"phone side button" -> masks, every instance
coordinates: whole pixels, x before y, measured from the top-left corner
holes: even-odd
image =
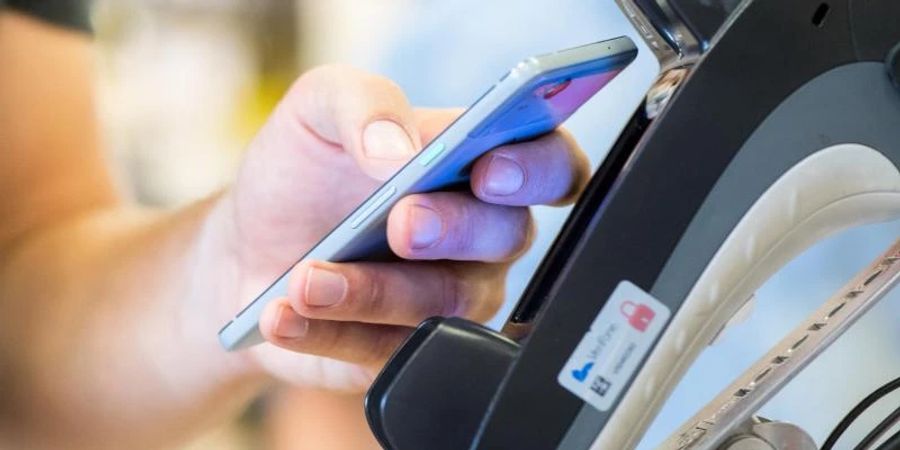
[[[227,328],[233,324],[234,320],[235,319],[233,319],[228,322],[228,323],[221,327],[221,328],[218,333],[219,334],[221,335]]]
[[[444,143],[436,143],[428,146],[428,147],[419,158],[419,162],[421,166],[426,167],[436,159],[439,155],[443,153],[446,147]]]
[[[358,228],[370,216],[390,199],[397,191],[396,187],[390,186],[370,202],[355,219],[352,220],[350,225],[352,229]]]

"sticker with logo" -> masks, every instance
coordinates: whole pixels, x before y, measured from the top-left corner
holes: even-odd
[[[600,411],[609,410],[634,373],[671,316],[671,312],[668,307],[629,281],[623,280],[616,288],[558,375],[557,380],[563,387]]]

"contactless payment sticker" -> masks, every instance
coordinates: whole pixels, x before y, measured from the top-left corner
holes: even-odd
[[[634,373],[671,316],[669,308],[629,281],[622,281],[616,288],[558,375],[558,382],[565,388],[600,411],[609,410]]]

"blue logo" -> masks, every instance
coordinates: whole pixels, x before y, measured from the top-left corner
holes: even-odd
[[[587,362],[581,369],[577,369],[572,371],[572,375],[577,381],[582,382],[586,379],[589,373],[594,366],[594,362]]]

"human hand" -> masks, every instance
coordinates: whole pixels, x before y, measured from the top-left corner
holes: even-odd
[[[336,263],[307,260],[292,269],[287,297],[271,302],[262,313],[259,330],[269,343],[249,350],[249,361],[271,374],[296,383],[340,389],[364,389],[392,352],[421,320],[434,315],[460,316],[481,322],[490,318],[504,301],[504,279],[511,262],[528,248],[534,230],[527,205],[569,203],[581,191],[588,177],[587,158],[565,132],[557,131],[531,141],[498,147],[480,158],[473,167],[470,192],[439,192],[406,196],[393,207],[388,218],[388,243],[400,261]],[[227,278],[234,285],[219,296],[215,309],[233,315],[328,232],[382,183],[457,117],[459,110],[412,109],[400,89],[389,80],[346,67],[326,66],[311,70],[296,82],[250,145],[235,186],[220,199],[219,211],[210,217],[224,232],[233,274]]]

